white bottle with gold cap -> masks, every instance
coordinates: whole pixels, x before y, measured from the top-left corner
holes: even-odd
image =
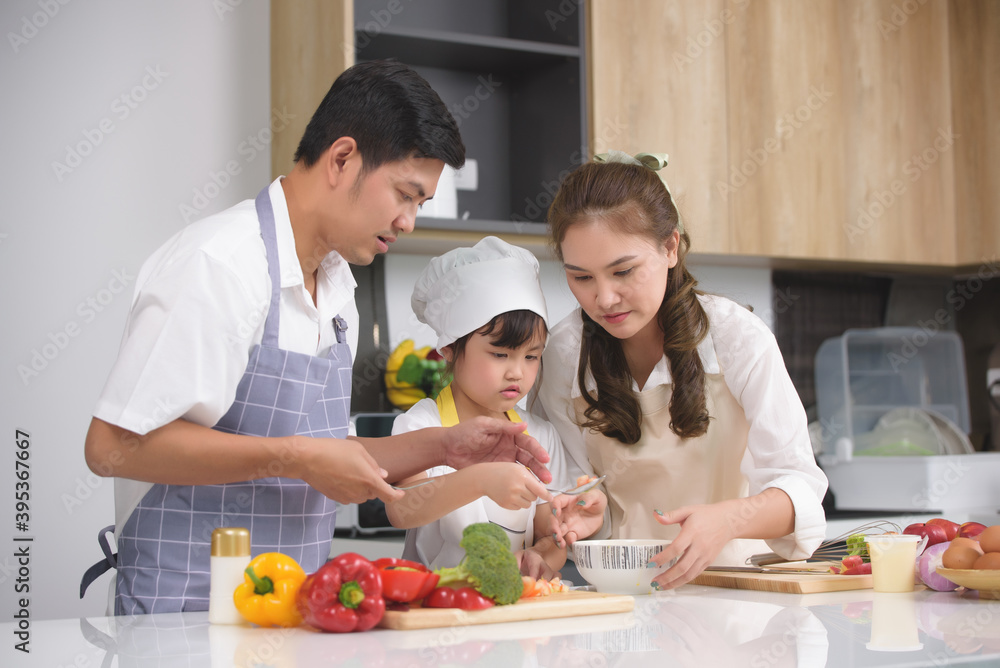
[[[235,607],[234,600],[234,592],[239,585],[244,582],[244,572],[251,560],[250,555],[251,551],[249,531],[245,528],[233,527],[220,527],[213,531],[211,542],[209,622],[219,624],[245,624],[245,620]]]

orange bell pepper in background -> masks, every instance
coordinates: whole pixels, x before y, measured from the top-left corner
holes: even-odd
[[[302,620],[296,606],[296,597],[306,576],[304,571],[295,560],[288,556],[277,552],[268,552],[255,557],[245,571],[245,581],[234,591],[234,602],[237,609],[247,621],[265,627],[277,626],[288,627],[297,626]]]

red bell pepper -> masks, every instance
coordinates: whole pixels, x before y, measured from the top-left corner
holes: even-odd
[[[480,610],[494,606],[495,602],[471,587],[456,588],[445,586],[434,590],[423,602],[423,607],[448,608],[457,608],[465,610]]]
[[[382,595],[385,600],[406,603],[425,598],[437,585],[440,576],[432,572],[425,566],[419,563],[399,558],[379,558],[372,563],[379,569],[383,587]]]
[[[305,623],[318,629],[330,632],[345,632],[366,630],[375,626],[385,613],[385,601],[382,596],[382,582],[378,568],[369,560],[355,553],[344,553],[329,561],[304,580],[297,597],[297,605]]]

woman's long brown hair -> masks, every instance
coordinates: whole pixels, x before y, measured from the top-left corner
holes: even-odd
[[[548,216],[555,255],[562,261],[561,244],[568,229],[576,224],[598,221],[619,233],[644,236],[662,248],[678,226],[678,212],[667,189],[654,171],[639,165],[591,162],[579,167],[566,178],[550,207]],[[682,438],[692,438],[706,434],[709,420],[705,395],[705,374],[697,348],[708,332],[708,318],[698,299],[697,281],[686,269],[685,258],[690,242],[687,232],[681,230],[677,264],[669,272],[664,296],[657,314],[658,323],[664,334],[663,350],[668,360],[673,380],[673,391],[670,406],[671,430]],[[638,400],[632,390],[632,378],[621,342],[583,312],[583,330],[577,382],[588,406],[583,426],[630,445],[636,443],[641,435],[642,414]],[[588,367],[597,383],[596,397],[584,385]]]

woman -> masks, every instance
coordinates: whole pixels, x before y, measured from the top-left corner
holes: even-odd
[[[605,475],[612,538],[669,538],[674,542],[655,558],[659,566],[677,557],[677,562],[653,581],[660,588],[673,588],[691,580],[711,564],[741,565],[750,554],[772,550],[791,560],[809,556],[825,536],[825,519],[821,503],[828,482],[812,456],[804,409],[788,376],[772,333],[752,312],[727,299],[700,293],[684,262],[689,242],[668,189],[655,173],[667,160],[642,153],[635,158],[616,152],[575,169],[563,183],[549,210],[552,243],[580,307],[553,328],[544,358],[547,371],[538,394],[547,417],[557,429],[569,454],[585,469],[588,461],[597,475]]]

